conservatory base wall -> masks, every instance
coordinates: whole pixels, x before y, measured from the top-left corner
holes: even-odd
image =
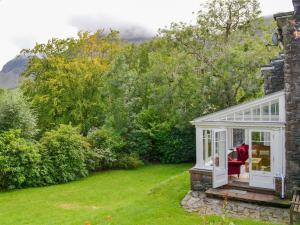
[[[192,168],[188,171],[190,172],[191,190],[196,191],[205,191],[212,187],[212,171],[210,170],[200,169],[196,168]]]

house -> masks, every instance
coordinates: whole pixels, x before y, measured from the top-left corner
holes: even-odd
[[[278,28],[278,33],[275,37],[282,42],[284,53],[267,65],[262,67],[262,74],[265,80],[265,96],[261,98],[228,108],[218,112],[194,119],[192,123],[196,129],[196,165],[190,170],[191,178],[191,189],[195,191],[204,191],[210,188],[218,188],[231,183],[243,186],[247,185],[248,188],[270,190],[283,198],[290,196],[293,187],[300,186],[300,40],[297,35],[297,24],[289,22],[293,14],[289,12],[274,15]]]

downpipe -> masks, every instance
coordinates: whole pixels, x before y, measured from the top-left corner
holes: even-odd
[[[282,173],[281,176],[281,185],[282,183],[281,192],[281,199],[284,199],[285,197],[285,177]]]

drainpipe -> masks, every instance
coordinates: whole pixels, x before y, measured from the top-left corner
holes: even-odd
[[[281,173],[281,185],[282,183],[281,192],[281,198],[284,199],[285,197],[285,168],[284,170],[286,162],[284,161],[286,160],[285,155],[285,144],[282,140],[282,153],[281,151],[282,155],[283,163],[282,162],[281,168],[282,172]],[[285,129],[281,128],[281,138],[285,133]],[[285,141],[285,138],[282,139]]]
[[[285,177],[282,173],[281,175],[281,181],[282,185],[281,190],[281,198],[284,199],[285,197],[285,189],[284,191],[285,187],[284,189],[285,183]]]

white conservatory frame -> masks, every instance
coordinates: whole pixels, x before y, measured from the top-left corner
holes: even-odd
[[[196,164],[193,168],[203,170],[212,171],[213,183],[214,188],[228,184],[228,169],[227,160],[228,150],[233,147],[232,132],[233,129],[243,129],[245,133],[245,143],[249,145],[249,149],[251,149],[251,136],[254,132],[271,136],[269,142],[270,146],[270,172],[255,172],[250,165],[250,186],[271,189],[275,189],[275,177],[285,177],[285,96],[284,91],[280,91],[255,100],[231,107],[221,111],[197,118],[191,122],[196,128]],[[220,162],[220,153],[217,147],[218,138],[225,135],[226,141],[226,151],[223,155],[223,160],[225,163],[225,167],[219,168],[216,164],[215,160],[211,160],[211,164],[205,163],[204,157],[208,155],[204,150],[204,143],[208,142],[208,135],[210,131],[210,150],[212,159],[215,159],[215,155],[218,154],[218,165]],[[248,159],[252,162],[251,153]]]

